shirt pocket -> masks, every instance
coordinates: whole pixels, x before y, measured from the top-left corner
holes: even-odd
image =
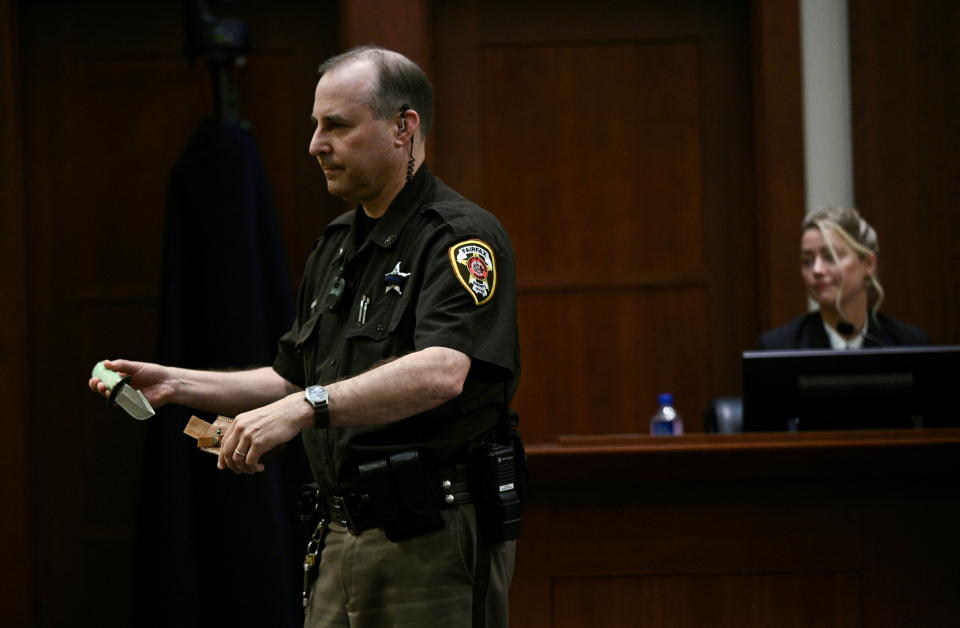
[[[406,293],[398,298],[392,294],[386,294],[379,299],[370,301],[366,306],[366,316],[358,314],[354,319],[358,323],[351,326],[346,335],[347,356],[352,374],[369,368],[379,362],[400,356],[413,350],[413,336],[408,314],[411,298]]]

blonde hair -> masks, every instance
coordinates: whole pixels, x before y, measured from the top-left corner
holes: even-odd
[[[807,214],[802,224],[801,233],[805,233],[808,229],[815,228],[824,234],[828,231],[838,236],[862,259],[879,252],[879,244],[875,230],[859,213],[856,209],[830,206],[824,206],[816,208]],[[876,263],[867,278],[868,300],[872,314],[875,315],[884,299],[885,292],[877,276]],[[824,241],[835,260],[837,256],[831,238],[825,237]],[[842,293],[838,293],[836,301],[837,311],[843,313],[840,304]]]

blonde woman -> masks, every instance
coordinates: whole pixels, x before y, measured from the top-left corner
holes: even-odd
[[[924,331],[878,312],[884,297],[884,291],[877,276],[878,242],[874,229],[853,209],[828,207],[815,209],[804,220],[801,231],[801,275],[810,298],[818,308],[782,326],[762,334],[758,344],[760,349],[853,349],[883,346],[929,345],[929,338]]]

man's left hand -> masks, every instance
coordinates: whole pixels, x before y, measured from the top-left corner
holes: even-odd
[[[292,439],[304,428],[312,425],[314,417],[311,407],[304,399],[302,392],[297,392],[266,406],[237,415],[221,442],[221,450],[217,464],[219,469],[229,469],[237,473],[252,474],[263,471],[265,467],[260,461],[262,456]]]

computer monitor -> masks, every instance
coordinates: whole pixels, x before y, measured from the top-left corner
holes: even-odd
[[[750,351],[743,352],[743,431],[781,431],[839,429],[935,427],[960,425],[960,346],[932,346],[928,347],[894,347],[840,351],[826,350]]]

